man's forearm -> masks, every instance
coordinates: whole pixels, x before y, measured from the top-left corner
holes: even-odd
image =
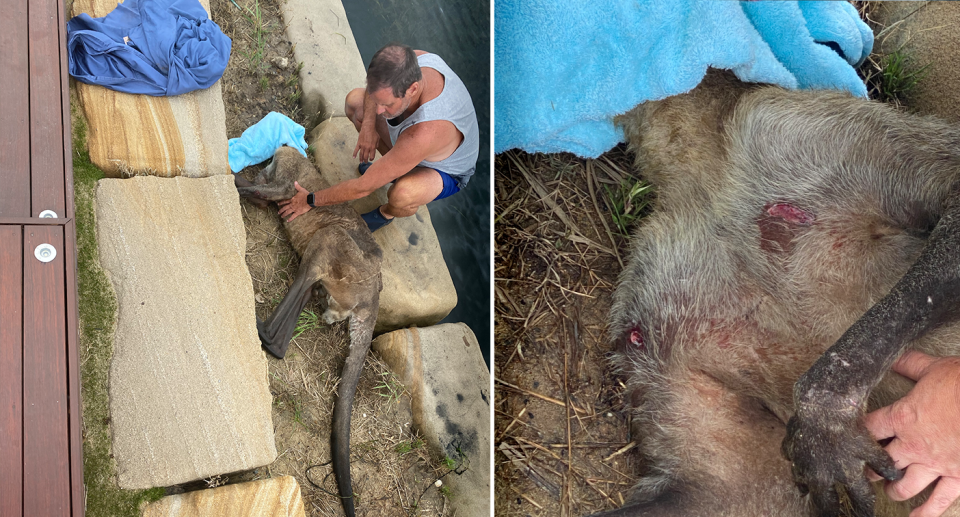
[[[373,192],[376,188],[370,188],[364,185],[360,178],[343,181],[343,182],[328,188],[314,192],[314,206],[323,206],[337,204],[351,201],[362,198]]]
[[[361,128],[361,130],[376,132],[376,120],[377,114],[376,103],[368,93],[364,90],[363,118]]]

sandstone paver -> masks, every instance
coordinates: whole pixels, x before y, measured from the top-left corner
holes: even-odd
[[[168,496],[146,506],[141,517],[304,517],[305,513],[299,485],[294,477],[286,476],[273,478]]]
[[[454,460],[463,459],[469,467],[460,474],[450,474],[442,479],[452,490],[451,503],[459,516],[487,517],[490,510],[490,374],[485,364],[476,338],[468,326],[462,323],[450,323],[427,328],[410,328],[381,335],[374,340],[372,347],[411,394],[412,421],[433,451]]]
[[[252,283],[245,262],[245,233],[233,177],[223,175],[200,179],[144,177],[100,180],[96,193],[97,238],[102,265],[116,292],[119,307],[110,377],[110,414],[119,485],[123,488],[162,487],[270,464],[276,457],[266,363],[256,329]]]

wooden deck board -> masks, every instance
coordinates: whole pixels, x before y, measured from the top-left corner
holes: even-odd
[[[0,489],[0,516],[21,517],[23,492],[22,477],[22,337],[21,329],[22,317],[22,251],[21,227],[17,226],[0,227],[0,306],[0,391],[0,445]]]
[[[0,90],[5,97],[0,103],[0,177],[3,181],[3,187],[0,191],[0,216],[30,216],[30,132],[25,130],[29,124],[29,72],[27,0],[5,0],[4,5],[4,16],[0,18],[0,47],[3,51],[0,55]]]
[[[64,256],[63,252],[64,232],[62,227],[52,226],[28,227],[24,228],[23,248],[24,260],[23,273],[23,454],[24,516],[69,516],[71,510],[68,405],[66,357],[66,316]],[[35,248],[44,243],[53,245],[57,250],[56,258],[52,262],[42,263],[34,255]]]
[[[63,145],[64,125],[62,105],[59,23],[60,19],[58,11],[63,8],[58,0],[31,0],[29,7],[29,69],[31,78],[44,78],[44,80],[31,80],[30,84],[31,198],[31,216],[35,217],[45,210],[52,210],[62,217],[65,212],[64,179],[64,158]]]

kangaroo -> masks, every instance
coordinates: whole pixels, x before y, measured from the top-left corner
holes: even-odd
[[[327,324],[349,318],[349,353],[342,371],[339,392],[332,418],[331,448],[334,472],[345,513],[349,517],[355,514],[349,459],[351,408],[362,368],[371,344],[382,286],[380,272],[383,253],[360,216],[347,203],[314,208],[292,221],[283,223],[292,245],[302,259],[291,288],[268,319],[256,322],[262,346],[275,357],[282,359],[293,335],[299,315],[313,295],[325,296],[326,309],[322,317]],[[296,193],[294,182],[314,192],[328,186],[309,160],[294,149],[285,146],[276,152],[271,162],[252,183],[235,175],[239,194],[262,207],[273,201],[289,199]]]
[[[837,92],[792,91],[740,82],[731,74],[712,71],[691,93],[643,104],[618,119],[645,177],[657,187],[657,206],[632,238],[629,262],[620,276],[610,316],[610,334],[615,343],[614,363],[628,378],[626,395],[644,470],[625,507],[598,516],[733,516],[874,515],[875,491],[864,475],[865,464],[890,481],[903,476],[859,421],[867,409],[888,404],[906,393],[911,382],[887,370],[907,346],[938,356],[960,353],[960,207],[956,188],[960,179],[960,130],[940,121],[899,112],[890,107]],[[883,512],[904,512],[890,503]]]

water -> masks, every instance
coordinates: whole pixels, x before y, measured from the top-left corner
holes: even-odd
[[[463,81],[470,93],[477,112],[481,146],[477,169],[466,190],[446,199],[430,203],[429,208],[443,254],[458,294],[458,305],[443,322],[464,322],[471,328],[481,345],[486,363],[490,365],[491,328],[490,299],[490,185],[489,112],[490,58],[489,21],[490,5],[488,0],[344,0],[344,7],[365,67],[374,53],[388,43],[398,42],[441,56]]]

